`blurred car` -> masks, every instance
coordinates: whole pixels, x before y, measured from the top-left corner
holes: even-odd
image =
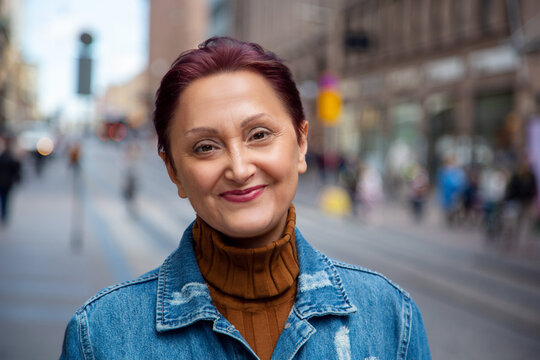
[[[42,156],[48,156],[52,154],[54,150],[55,143],[54,136],[51,131],[45,127],[37,126],[23,131],[18,135],[17,141],[19,146],[28,153],[32,153],[36,152]]]

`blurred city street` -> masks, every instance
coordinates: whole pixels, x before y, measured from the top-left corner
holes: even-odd
[[[126,147],[121,144],[91,139],[83,143],[81,173],[75,176],[61,153],[46,164],[40,177],[25,163],[24,180],[14,192],[11,222],[0,231],[0,359],[50,359],[59,357],[64,328],[76,308],[101,288],[134,277],[158,266],[177,245],[183,230],[195,217],[188,202],[179,200],[151,141],[140,140],[141,149],[135,171],[139,190],[132,208],[128,207],[122,195],[126,172]],[[411,293],[422,311],[434,359],[492,359],[535,359],[540,350],[540,241],[527,243],[509,252],[486,245],[480,230],[468,227],[447,229],[440,220],[436,204],[430,204],[427,218],[420,224],[413,222],[405,208],[396,203],[379,205],[369,219],[328,217],[315,207],[319,194],[312,174],[302,178],[295,205],[298,215],[297,225],[312,244],[333,257],[381,272]]]
[[[332,257],[382,273],[410,293],[421,308],[434,360],[538,360],[540,341],[540,1],[536,0],[131,0],[0,0],[0,360],[53,359],[60,355],[65,327],[77,308],[100,289],[136,277],[159,266],[177,246],[184,230],[196,217],[188,201],[179,198],[156,151],[155,114],[156,92],[177,56],[213,37],[225,36],[260,45],[283,60],[293,77],[303,109],[286,109],[308,120],[307,173],[301,175],[295,202],[298,227],[312,245]]]

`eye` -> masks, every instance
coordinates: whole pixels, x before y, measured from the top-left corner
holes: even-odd
[[[201,143],[203,144],[197,144],[194,148],[194,152],[198,154],[206,154],[216,149],[216,148],[214,145],[206,143]]]
[[[271,132],[269,130],[265,129],[256,129],[252,134],[250,137],[250,140],[259,141],[261,141],[267,139],[271,134]]]

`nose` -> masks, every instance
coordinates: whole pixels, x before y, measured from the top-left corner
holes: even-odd
[[[240,145],[232,147],[229,153],[229,163],[226,170],[224,175],[226,179],[234,182],[238,184],[243,184],[247,182],[255,173],[256,167],[250,160],[249,151],[245,149]]]

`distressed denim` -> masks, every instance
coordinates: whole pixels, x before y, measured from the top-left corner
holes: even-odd
[[[185,232],[178,248],[165,261],[162,266],[134,280],[104,289],[86,302],[71,319],[66,330],[61,359],[254,359],[258,358],[239,332],[221,315],[213,304],[195,258],[191,226]],[[296,228],[296,240],[300,271],[296,299],[273,353],[272,359],[313,359],[366,360],[431,359],[427,339],[419,309],[407,293],[381,275],[366,269],[333,260],[311,247]]]

